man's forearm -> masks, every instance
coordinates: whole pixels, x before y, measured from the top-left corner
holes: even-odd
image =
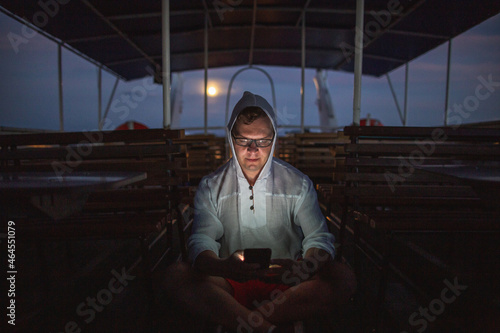
[[[194,267],[203,273],[208,275],[215,276],[225,276],[223,260],[218,257],[213,251],[207,250],[199,254],[195,260]]]
[[[304,263],[304,264],[313,266],[315,268],[313,274],[320,270],[325,264],[331,260],[331,255],[326,251],[322,249],[318,248],[311,248],[309,249],[308,249],[303,259]]]

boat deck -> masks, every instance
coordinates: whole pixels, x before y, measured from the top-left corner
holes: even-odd
[[[149,297],[138,265],[128,273],[123,273],[135,263],[137,241],[84,241],[71,243],[57,242],[46,244],[44,251],[47,259],[48,274],[40,276],[39,248],[33,244],[18,242],[19,259],[16,289],[17,315],[16,332],[81,332],[117,332],[212,332],[211,326],[193,318],[190,314],[173,306],[160,294],[155,294],[154,301]],[[500,307],[497,303],[487,308],[481,303],[484,298],[480,294],[489,292],[492,299],[498,291],[490,288],[497,284],[492,281],[491,286],[467,284],[470,292],[465,292],[452,304],[441,311],[434,322],[427,321],[426,332],[498,332],[498,324],[495,320],[500,313]],[[342,314],[334,314],[330,317],[305,322],[306,332],[372,332],[375,312],[368,304],[376,284],[369,263],[360,261],[354,264],[361,266],[364,274],[358,277],[362,283],[360,289]],[[384,316],[384,328],[379,332],[392,332],[410,324],[408,314],[419,310],[419,305],[410,292],[394,278],[389,284],[385,304],[387,312]],[[423,328],[423,316],[419,316],[408,326],[412,329]],[[468,312],[461,318],[456,316],[456,309]],[[436,301],[428,306],[436,307],[440,304]],[[166,264],[158,269],[159,275]],[[119,284],[119,275],[124,282]],[[351,255],[347,249],[346,256]]]

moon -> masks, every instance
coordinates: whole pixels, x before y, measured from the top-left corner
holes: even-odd
[[[211,96],[216,96],[217,94],[217,89],[214,87],[212,86],[208,88],[207,91],[208,95]]]

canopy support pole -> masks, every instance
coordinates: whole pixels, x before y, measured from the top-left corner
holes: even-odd
[[[300,90],[301,96],[301,118],[300,123],[301,133],[304,133],[304,121],[305,91],[305,71],[306,49],[306,40],[305,9],[302,14],[302,18],[301,41],[301,92]]]
[[[447,69],[446,86],[445,99],[444,120],[444,126],[448,126],[448,116],[449,100],[449,96],[450,76],[451,56],[452,44],[452,39],[449,39],[448,42],[447,64]]]
[[[101,130],[102,130],[102,66],[99,66],[98,69],[98,129]]]
[[[407,124],[407,110],[408,92],[409,73],[409,66],[408,61],[405,65],[405,83],[404,102],[404,118],[403,126],[406,126]]]
[[[58,84],[59,106],[59,123],[60,131],[63,132],[64,130],[64,117],[63,96],[63,88],[62,67],[62,46],[59,42],[58,45]]]
[[[364,0],[356,0],[356,20],[355,43],[355,52],[354,75],[354,85],[353,108],[353,125],[358,127],[360,123],[361,101],[361,84],[362,68],[363,46],[364,15]]]
[[[401,123],[404,125],[405,120],[403,115],[395,92],[393,87],[392,82],[390,78],[390,76],[387,72],[386,76],[392,94],[397,110],[400,117]]]
[[[115,82],[110,96],[104,113],[104,116],[99,127],[102,129],[104,124],[104,122],[107,117],[109,110],[117,88],[119,81],[119,77],[115,77]]]
[[[171,122],[171,107],[170,84],[170,28],[169,30],[170,22],[170,17],[169,0],[162,0],[162,72],[163,94],[163,127],[167,129],[170,128]]]
[[[207,132],[208,122],[208,97],[207,93],[208,85],[208,11],[206,11],[205,14],[204,37],[204,134],[207,135],[208,131]]]

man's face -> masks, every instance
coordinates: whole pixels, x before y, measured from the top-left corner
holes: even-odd
[[[254,141],[250,146],[245,147],[237,145],[232,138],[236,157],[244,173],[248,180],[255,181],[268,159],[273,145],[266,147],[257,147]],[[257,119],[252,123],[248,125],[243,123],[234,125],[238,128],[235,128],[234,135],[236,138],[259,139],[273,139],[273,134],[272,123],[268,117],[262,117]]]

